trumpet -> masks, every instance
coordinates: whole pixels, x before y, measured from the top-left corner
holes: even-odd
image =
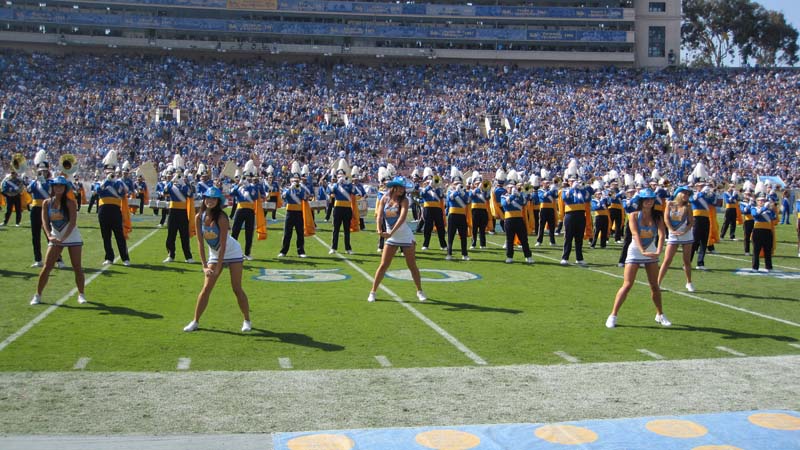
[[[438,175],[434,175],[432,181],[432,185],[435,187],[439,187],[441,184],[442,180],[440,176]]]
[[[20,174],[26,171],[27,167],[27,161],[22,153],[17,153],[13,155],[11,163],[11,170]]]
[[[481,188],[484,192],[488,192],[490,190],[491,186],[491,182],[488,180],[484,180],[481,184]]]
[[[65,154],[60,157],[59,161],[59,165],[61,168],[61,170],[65,175],[70,176],[74,175],[78,171],[78,166],[76,157],[72,154]]]

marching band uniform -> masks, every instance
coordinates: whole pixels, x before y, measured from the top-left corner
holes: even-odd
[[[168,201],[169,197],[166,191],[166,175],[162,175],[164,179],[158,182],[156,186],[157,198],[160,201]],[[163,227],[163,226],[166,221],[168,213],[168,208],[161,208],[161,217],[159,227]],[[154,214],[157,215],[160,209],[156,208],[154,210]]]
[[[34,259],[33,267],[42,267],[41,234],[43,229],[42,216],[42,205],[45,199],[50,198],[50,181],[47,176],[47,162],[41,164],[37,164],[37,168],[40,174],[38,178],[30,183],[27,188],[32,197],[30,213],[30,218]]]
[[[751,213],[750,207],[753,206],[752,193],[745,191],[743,201],[739,203],[740,211],[743,217],[744,239],[744,249],[745,255],[750,256],[750,249],[752,233],[754,228],[754,219]]]
[[[571,187],[562,191],[562,197],[565,213],[564,217],[565,239],[562,256],[561,264],[565,265],[569,259],[572,249],[572,242],[574,239],[577,264],[586,264],[583,258],[582,247],[586,225],[586,203],[590,203],[594,190],[591,186],[583,186],[581,182],[574,181]]]
[[[234,188],[232,193],[238,206],[234,218],[234,222],[232,228],[232,235],[237,241],[243,224],[245,228],[245,247],[244,251],[245,259],[251,260],[251,252],[256,219],[255,215],[256,203],[260,201],[266,194],[261,185],[255,182],[255,174],[251,172],[249,176],[251,180],[243,180],[238,186]]]
[[[470,193],[470,201],[472,205],[471,209],[472,219],[472,243],[471,248],[475,248],[479,238],[480,248],[486,248],[486,229],[489,223],[488,201],[486,197],[486,193],[481,186],[482,182],[482,178],[473,178],[473,181],[476,186]]]
[[[112,149],[106,157],[108,162],[104,161],[107,177],[101,184],[97,192],[99,200],[98,215],[99,226],[104,244],[105,258],[103,265],[112,264],[115,256],[111,242],[111,237],[113,233],[121,258],[126,266],[130,265],[126,239],[123,228],[123,215],[122,208],[123,200],[127,195],[127,188],[121,180],[114,178],[114,168],[116,164],[116,152]]]
[[[288,254],[293,232],[297,235],[296,242],[298,254],[301,258],[306,257],[304,246],[304,235],[303,200],[308,200],[308,191],[302,186],[298,184],[299,174],[292,174],[291,185],[284,189],[281,196],[286,208],[286,217],[284,227],[284,233],[281,250],[278,257],[282,257]]]
[[[544,230],[545,226],[549,226],[549,237],[551,246],[555,246],[556,212],[556,203],[558,191],[556,187],[545,185],[538,193],[540,205],[540,213],[537,234],[537,246],[541,245],[544,237]],[[547,180],[543,180],[546,184],[550,182]]]
[[[500,197],[501,207],[503,211],[504,223],[504,228],[506,236],[506,243],[505,247],[506,253],[506,263],[513,263],[514,247],[514,239],[517,238],[521,244],[524,256],[527,263],[533,263],[532,254],[529,245],[526,226],[523,217],[523,210],[526,203],[526,199],[523,193],[518,192],[516,188],[512,186],[509,192]]]
[[[363,185],[358,178],[358,174],[356,170],[356,165],[353,168],[353,188],[357,205],[359,200],[366,197],[366,190]],[[365,230],[364,218],[359,215],[359,230]]]
[[[144,214],[144,211],[146,199],[146,194],[148,190],[148,187],[143,177],[140,174],[137,178],[136,187],[137,197],[139,200],[139,214]]]
[[[620,267],[624,266],[627,256],[628,251],[632,241],[632,233],[629,224],[626,224],[624,234],[624,240],[618,263]],[[629,188],[626,192],[633,194],[631,197],[623,200],[624,211],[628,214],[630,214],[638,210],[639,204],[639,196],[635,189]]]
[[[719,238],[723,238],[730,225],[730,240],[735,240],[735,235],[737,214],[737,210],[739,210],[739,196],[733,187],[728,191],[723,193],[723,202],[725,209],[724,221],[721,233]]]
[[[447,245],[447,260],[452,259],[453,241],[457,231],[460,236],[462,260],[469,260],[467,245],[467,210],[470,203],[470,193],[465,190],[458,177],[455,183],[458,188],[448,191],[447,196],[448,219],[447,222],[448,226],[447,231],[448,236]]]
[[[441,188],[433,186],[430,180],[428,184],[421,189],[421,197],[423,201],[424,210],[423,214],[425,222],[424,225],[424,237],[422,250],[427,250],[430,242],[434,225],[437,229],[437,233],[441,248],[446,250],[447,244],[445,238],[445,226],[443,212],[441,206],[441,201],[444,196]]]
[[[609,198],[599,191],[595,193],[595,197],[591,199],[591,211],[595,214],[594,235],[590,244],[591,248],[595,248],[599,235],[600,239],[600,247],[605,249],[608,239],[608,232],[610,224],[610,202]]]
[[[707,186],[696,192],[691,198],[691,202],[693,213],[695,219],[694,234],[694,243],[692,249],[692,259],[697,251],[698,254],[697,270],[705,270],[704,262],[710,230],[710,207],[716,203],[716,197],[711,187]]]
[[[623,214],[624,209],[622,202],[625,196],[623,192],[619,192],[617,189],[612,187],[609,197],[610,202],[609,205],[609,213],[611,225],[614,229],[614,239],[616,243],[620,243],[624,233]]]
[[[773,240],[774,227],[773,222],[777,217],[772,207],[774,204],[759,203],[759,205],[750,207],[750,212],[754,220],[754,228],[752,238],[753,242],[752,269],[755,271],[759,270],[760,256],[760,251],[764,252],[766,270],[772,270],[772,262]],[[761,192],[758,197],[759,202],[764,202],[768,198]]]
[[[532,185],[532,191],[527,197],[528,202],[532,205],[532,216],[533,214],[532,232],[538,232],[539,221],[540,213],[540,202],[538,193],[540,186],[536,185]]]
[[[355,191],[354,186],[345,179],[345,171],[337,171],[338,179],[331,187],[334,199],[333,216],[333,229],[331,249],[329,255],[338,250],[339,232],[343,227],[344,237],[345,249],[348,254],[352,253],[350,238],[351,229],[350,228],[353,215],[351,198],[355,195]]]
[[[15,209],[16,226],[19,227],[22,217],[21,194],[23,187],[23,181],[18,176],[16,172],[13,172],[4,178],[0,187],[6,199],[6,206],[7,210],[5,216],[2,226],[7,225],[13,208]]]
[[[278,182],[274,179],[273,173],[268,173],[267,179],[265,183],[265,189],[267,192],[268,198],[267,202],[274,202],[276,206],[272,211],[272,220],[276,220],[276,212],[278,208],[279,199],[282,195],[280,186]]]
[[[173,262],[175,257],[176,249],[176,237],[179,232],[183,252],[187,263],[193,263],[190,241],[190,236],[189,219],[187,209],[187,202],[193,202],[192,187],[187,183],[183,182],[179,167],[178,173],[174,179],[166,184],[165,191],[170,197],[167,226],[168,230],[166,241],[166,248],[168,252],[168,257],[163,261],[166,263]]]
[[[91,213],[92,206],[98,203],[99,200],[98,191],[100,187],[100,181],[96,179],[91,185],[90,190],[91,193],[88,205],[88,213]],[[99,211],[99,204],[97,207]]]

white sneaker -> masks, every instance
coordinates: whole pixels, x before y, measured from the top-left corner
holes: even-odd
[[[367,302],[375,302],[376,298],[376,293],[374,292],[370,292],[368,296]]]
[[[196,261],[191,258],[190,258],[185,261],[185,262],[189,264],[194,264],[195,262]]]
[[[127,267],[129,267],[131,264],[129,260],[125,260],[124,262],[123,260],[123,265]]]
[[[157,226],[160,228],[164,227],[163,226],[163,224],[159,223]]]
[[[505,261],[506,264],[509,264],[513,263],[513,258],[506,258]]]
[[[449,261],[453,259],[451,255],[446,255],[445,260]]]
[[[747,256],[752,256],[751,252],[745,252],[744,255]]]
[[[557,244],[553,242],[553,243],[548,244],[552,247],[558,246],[557,245]]]
[[[619,267],[623,267],[626,265],[623,263],[618,263],[617,266]]]
[[[39,294],[34,294],[30,302],[30,305],[37,305],[41,303],[41,298]]]
[[[87,303],[87,300],[84,294],[79,294],[78,298],[77,300],[79,304],[83,304]]]
[[[59,269],[64,269],[65,267],[65,263],[62,261],[57,261],[56,263],[56,267]]]
[[[465,261],[469,261],[470,259],[471,258],[467,255],[463,255],[465,256],[462,256],[462,260]]]
[[[705,266],[696,266],[696,270],[700,270],[704,271],[707,270]]]
[[[174,258],[170,257],[167,257],[161,262],[165,263],[169,263],[174,262]]]
[[[620,240],[616,240],[615,243],[617,244],[621,244],[624,242]]]
[[[560,262],[560,265],[564,266],[568,266],[569,264],[567,260],[566,259],[562,259]]]
[[[416,292],[416,295],[419,301],[422,302],[426,301],[428,299],[422,290],[420,290]]]
[[[112,265],[113,263],[113,261],[111,260],[104,260],[102,264],[103,265]]]
[[[533,258],[532,257],[529,257],[525,258],[526,263],[531,264],[535,263],[534,262]]]
[[[667,318],[664,314],[657,314],[655,317],[655,321],[665,327],[668,327],[672,325],[672,324]]]
[[[36,261],[29,267],[36,268],[41,268],[43,265],[41,261]]]
[[[615,328],[617,316],[611,315],[609,315],[605,323],[605,326],[608,328]]]
[[[254,260],[253,259],[253,257],[249,255],[243,255],[243,258],[248,261]]]
[[[428,249],[428,247],[424,246],[420,249],[423,251],[429,250]]]
[[[353,251],[351,250],[346,250],[346,253],[350,255],[354,254],[353,253]]]
[[[15,227],[20,227],[20,224],[15,224]]]
[[[328,253],[329,254],[333,254],[337,251],[334,249],[330,249]]]
[[[183,331],[188,332],[196,331],[199,327],[199,323],[193,320],[188,325],[183,328]]]
[[[382,249],[381,248],[377,248],[376,252],[379,254],[383,253],[382,252]]]
[[[469,247],[471,250],[475,250],[473,249],[477,248],[473,245]]]
[[[251,326],[251,322],[248,320],[244,320],[241,329],[242,332],[250,332],[252,328]]]
[[[798,256],[800,259],[800,253],[799,251]]]
[[[277,255],[278,258],[282,258],[286,256],[285,253],[282,252]]]
[[[540,247],[541,245],[541,243],[540,242],[536,242],[535,247]]]
[[[507,249],[507,243],[504,243],[502,248],[505,249]]]
[[[304,254],[297,255],[301,258],[306,258],[307,256],[307,255],[303,253]]]
[[[586,260],[580,260],[576,261],[577,264],[581,266],[585,266],[589,265],[584,261]]]
[[[685,287],[687,291],[691,293],[691,292],[695,292],[695,289],[692,283],[690,282],[691,283],[686,283]]]
[[[759,272],[764,273],[769,273],[770,271],[769,269],[763,268],[759,270]]]

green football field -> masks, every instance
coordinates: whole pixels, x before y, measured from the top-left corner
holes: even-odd
[[[276,259],[282,237],[282,221],[270,223],[268,240],[254,242],[253,261],[245,262],[244,287],[250,299],[253,332],[240,333],[242,318],[224,272],[197,332],[187,334],[181,330],[192,318],[195,300],[204,279],[199,264],[184,264],[180,248],[175,263],[163,264],[166,234],[153,215],[136,216],[129,244],[132,267],[124,267],[118,259],[113,266],[102,267],[103,251],[95,214],[79,214],[89,303],[78,305],[71,270],[54,270],[40,306],[28,306],[39,274],[33,263],[27,215],[21,227],[0,228],[2,291],[0,298],[0,371],[154,371],[225,370],[229,371],[534,364],[711,358],[800,354],[800,267],[793,226],[779,225],[779,241],[772,274],[756,274],[738,270],[751,267],[739,241],[720,243],[706,261],[708,272],[694,272],[695,294],[686,293],[678,255],[664,284],[664,310],[674,325],[668,329],[656,324],[643,270],[621,313],[616,330],[603,327],[621,280],[622,269],[617,267],[620,245],[611,243],[607,249],[585,250],[589,267],[560,267],[562,236],[556,237],[559,247],[533,247],[535,265],[523,264],[521,251],[516,252],[514,264],[504,264],[503,234],[490,235],[488,248],[471,251],[471,261],[446,261],[434,238],[433,250],[420,252],[422,236],[418,236],[418,258],[428,302],[417,301],[402,258],[396,258],[375,304],[365,301],[379,260],[373,223],[368,223],[366,232],[353,233],[354,254],[328,254],[332,226],[320,220],[317,235],[306,238],[307,259],[297,258],[294,243],[287,258]],[[191,243],[195,259],[199,259],[195,239]]]

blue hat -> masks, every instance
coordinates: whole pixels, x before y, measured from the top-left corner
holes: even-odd
[[[673,200],[682,192],[687,192],[691,193],[693,191],[686,186],[680,186],[674,191],[673,196]]]
[[[638,196],[641,200],[650,199],[656,199],[656,195],[654,191],[650,188],[646,188],[639,191]]]
[[[401,176],[397,176],[385,184],[388,188],[394,187],[404,187],[407,189],[413,188],[413,183]]]
[[[59,176],[50,180],[50,184],[53,185],[63,185],[69,188],[70,184],[64,176]]]
[[[225,206],[225,200],[226,200],[224,195],[220,189],[212,186],[207,189],[203,194],[203,198],[215,198],[219,199],[221,206]]]

